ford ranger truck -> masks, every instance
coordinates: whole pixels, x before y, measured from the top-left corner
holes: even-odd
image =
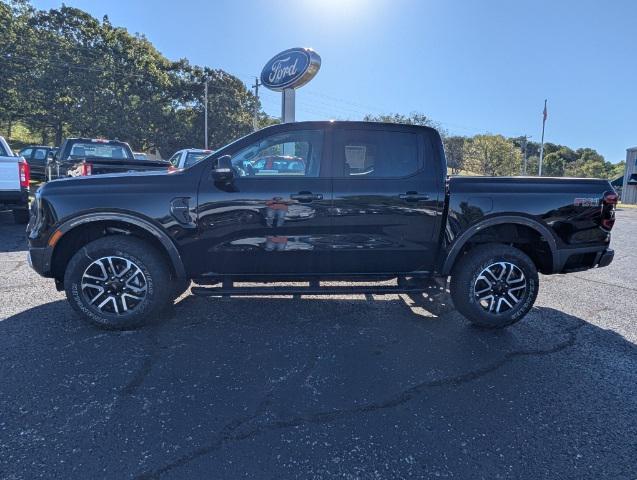
[[[11,209],[16,223],[21,224],[25,224],[29,221],[28,198],[29,191],[30,171],[28,164],[23,157],[15,156],[4,138],[0,136],[0,211],[6,209]]]
[[[52,278],[78,313],[101,328],[125,329],[151,322],[193,282],[192,294],[207,296],[233,296],[287,294],[385,294],[424,291],[433,278],[450,278],[449,287],[456,309],[471,322],[482,327],[504,327],[522,319],[533,306],[539,289],[538,271],[548,275],[604,267],[614,259],[610,241],[617,196],[606,179],[453,177],[449,179],[441,138],[435,129],[419,126],[358,122],[296,122],[268,127],[233,142],[186,169],[177,171],[70,178],[48,183],[36,192],[28,233],[30,265],[41,275]],[[269,168],[260,158],[299,157],[302,169]]]

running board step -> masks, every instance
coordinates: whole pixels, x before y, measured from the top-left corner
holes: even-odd
[[[191,287],[191,294],[198,296],[246,296],[277,295],[340,295],[363,294],[387,294],[410,293],[421,293],[427,290],[427,285],[385,286],[375,286],[311,286],[307,287],[299,286],[281,286],[271,287],[267,286],[247,287],[216,288],[196,287]]]

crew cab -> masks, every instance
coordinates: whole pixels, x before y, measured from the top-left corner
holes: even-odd
[[[68,138],[63,143],[56,154],[48,156],[47,170],[48,179],[51,180],[68,176],[87,176],[113,173],[134,172],[154,170],[167,170],[170,166],[169,162],[162,160],[136,159],[130,147],[127,143],[116,140],[79,138]]]
[[[418,126],[360,122],[300,122],[272,126],[239,139],[183,171],[64,179],[44,185],[37,191],[28,230],[30,264],[41,275],[53,278],[77,312],[95,324],[108,328],[131,328],[152,320],[194,281],[193,294],[206,296],[292,294],[392,293],[423,292],[431,278],[451,278],[449,285],[455,308],[469,320],[482,327],[502,327],[518,321],[531,309],[538,293],[538,273],[555,274],[606,266],[613,260],[610,238],[617,196],[607,181],[592,179],[448,177],[441,138],[435,129]],[[271,157],[293,157],[302,160],[303,169],[272,169],[266,176],[249,167]],[[304,286],[290,286],[286,282],[304,282]],[[252,286],[237,286],[236,282],[252,282]]]
[[[28,222],[29,218],[28,201],[30,174],[29,166],[23,157],[15,156],[4,138],[0,136],[0,210],[11,209],[16,223],[24,224]]]

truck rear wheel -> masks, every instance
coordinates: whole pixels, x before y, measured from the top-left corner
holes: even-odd
[[[532,307],[537,297],[539,281],[537,270],[532,260],[519,249],[504,244],[485,244],[473,248],[457,261],[452,273],[450,288],[454,305],[459,312],[475,325],[486,328],[501,328],[512,324],[523,318]]]
[[[134,328],[153,321],[173,300],[173,282],[171,281],[169,268],[165,260],[157,250],[143,240],[119,235],[100,238],[82,247],[71,259],[66,269],[64,283],[67,298],[73,307],[81,316],[100,328],[122,330]]]

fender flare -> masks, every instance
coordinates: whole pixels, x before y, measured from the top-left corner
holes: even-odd
[[[158,240],[168,255],[172,266],[178,279],[186,279],[186,271],[180,253],[173,241],[163,230],[146,219],[130,214],[114,212],[100,212],[98,213],[84,214],[70,219],[64,222],[56,229],[62,233],[62,240],[64,235],[78,226],[101,221],[116,221],[133,225],[137,227],[141,228]]]
[[[552,269],[554,270],[558,264],[558,249],[556,240],[554,235],[549,228],[538,221],[527,217],[511,215],[493,217],[482,221],[472,226],[462,233],[451,245],[442,266],[441,273],[444,275],[449,275],[458,256],[467,242],[476,234],[486,228],[497,225],[508,224],[517,224],[532,228],[542,236],[547,242],[551,251],[552,261]]]

